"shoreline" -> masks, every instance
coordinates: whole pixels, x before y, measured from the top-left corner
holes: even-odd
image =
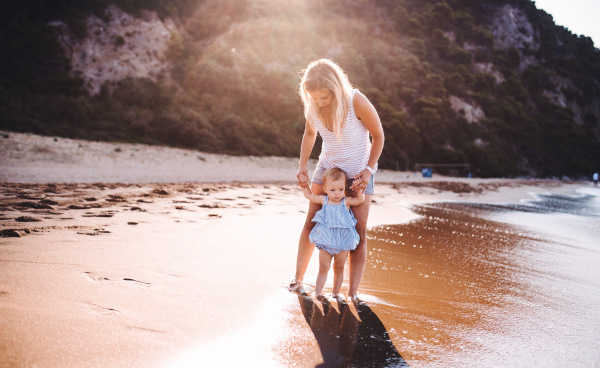
[[[298,297],[282,289],[292,276],[296,258],[298,237],[309,205],[294,181],[278,179],[295,175],[295,159],[225,157],[235,170],[224,171],[223,162],[193,158],[196,167],[213,168],[212,176],[223,181],[216,183],[115,183],[99,180],[83,183],[7,183],[20,177],[43,178],[46,172],[61,175],[68,171],[72,180],[85,178],[95,168],[93,151],[81,155],[80,160],[61,164],[54,161],[58,147],[47,158],[43,152],[34,153],[33,142],[26,151],[24,143],[10,160],[0,160],[0,231],[0,276],[0,330],[0,355],[7,357],[0,367],[29,367],[43,361],[49,368],[70,366],[133,367],[193,366],[208,356],[227,354],[240,336],[254,341],[242,349],[248,359],[266,359],[273,356],[291,366],[314,366],[323,360],[314,333],[321,330],[305,321],[309,313]],[[399,177],[406,174],[390,172],[395,180],[382,180],[389,174],[385,171],[376,175],[375,195],[368,223],[372,235],[386,230],[384,225],[411,224],[414,219],[425,219],[411,209],[416,205],[441,202],[518,203],[532,198],[530,193],[572,195],[580,188],[592,187],[591,183],[563,182],[540,180],[443,178],[428,179]],[[160,148],[146,147],[149,158],[162,159],[161,167],[173,166],[161,175],[172,180],[185,177],[185,164],[185,150],[172,157]],[[116,156],[116,167],[132,181],[143,179],[149,162],[140,164],[143,170],[126,170],[125,161],[138,163],[139,156],[125,160]],[[306,285],[317,276],[318,264],[316,251],[307,270]],[[240,178],[257,178],[257,172],[270,181],[225,182],[235,174]],[[399,326],[385,326],[382,337],[389,333],[397,347]],[[382,304],[373,309],[382,321],[387,322]],[[108,152],[101,160],[109,162],[113,153]]]
[[[293,191],[297,166],[297,158],[274,157],[231,156],[201,152],[193,150],[140,144],[96,142],[73,139],[42,136],[24,133],[0,132],[9,138],[0,138],[0,183],[59,184],[101,183],[126,187],[132,185],[159,186],[174,186],[183,183],[214,186],[231,185],[239,187],[257,185],[287,186]],[[414,172],[397,172],[389,170],[379,170],[375,177],[375,194],[369,221],[369,227],[381,225],[402,223],[418,217],[410,210],[410,206],[421,203],[456,201],[484,201],[493,203],[516,202],[532,198],[529,193],[543,193],[570,194],[575,187],[592,185],[591,183],[548,180],[544,179],[507,179],[453,178],[434,174],[433,178],[415,177]],[[310,160],[308,166],[310,174],[314,169],[317,160]]]

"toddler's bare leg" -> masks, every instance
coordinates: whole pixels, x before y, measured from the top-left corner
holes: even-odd
[[[333,288],[332,295],[338,295],[340,291],[343,281],[343,276],[345,263],[349,253],[349,251],[342,251],[334,256],[334,265],[333,263],[334,277]]]
[[[352,211],[357,221],[356,229],[360,237],[360,241],[355,250],[350,252],[349,261],[349,290],[348,295],[351,299],[357,296],[358,289],[363,276],[367,261],[367,220],[373,195],[367,194],[365,196],[365,201],[359,206],[352,207]],[[347,195],[353,196],[357,193],[350,192],[349,194],[347,190]]]
[[[321,209],[321,205],[309,201],[309,206],[307,216],[305,222],[299,241],[295,276],[294,281],[297,282],[302,282],[311,257],[315,247],[314,244],[310,244],[309,235],[312,229],[316,225],[312,221],[317,211]],[[312,183],[311,189],[314,194],[321,195],[325,194],[320,184]]]
[[[327,279],[327,275],[330,268],[332,257],[329,253],[324,250],[320,250],[319,257],[319,271],[316,282],[315,295],[321,295],[323,287]]]

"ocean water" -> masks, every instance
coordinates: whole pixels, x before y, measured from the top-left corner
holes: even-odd
[[[414,211],[423,217],[407,224],[374,228],[369,233],[369,258],[361,288],[368,305],[383,326],[397,352],[408,365],[416,367],[506,367],[520,366],[551,367],[600,367],[600,189],[582,188],[576,196],[541,195],[534,199],[517,204],[496,204],[440,203],[415,207]]]

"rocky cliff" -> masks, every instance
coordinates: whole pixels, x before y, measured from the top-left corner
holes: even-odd
[[[418,162],[470,163],[480,176],[586,176],[600,165],[600,52],[588,38],[575,35],[555,23],[529,0],[435,0],[364,0],[353,2],[338,0],[210,0],[149,3],[147,7],[116,0],[109,7],[94,1],[82,8],[57,8],[47,16],[36,15],[34,6],[24,8],[31,18],[25,25],[48,37],[47,48],[36,47],[33,57],[19,59],[21,45],[39,42],[19,35],[0,59],[4,71],[23,67],[21,73],[0,75],[0,102],[6,106],[2,128],[98,139],[112,139],[167,144],[235,154],[296,156],[304,123],[297,93],[298,72],[316,57],[332,58],[346,70],[352,81],[376,106],[386,132],[386,145],[379,164],[384,168],[409,167]],[[4,35],[18,34],[10,29],[16,22],[7,18]]]
[[[149,78],[157,82],[169,84],[172,82],[171,73],[172,64],[167,59],[167,54],[170,42],[180,37],[179,32],[174,22],[169,18],[162,22],[155,12],[144,10],[139,18],[126,13],[115,5],[110,5],[106,10],[106,15],[110,20],[106,22],[94,15],[88,16],[86,20],[88,27],[88,35],[82,39],[70,32],[65,22],[59,21],[50,22],[51,26],[55,27],[66,57],[70,59],[72,68],[72,75],[83,78],[85,82],[84,86],[93,94],[99,93],[101,85],[107,82],[115,82],[127,78]]]

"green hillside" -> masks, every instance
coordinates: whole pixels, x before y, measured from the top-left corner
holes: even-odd
[[[240,0],[68,1],[29,0],[0,5],[0,38],[3,51],[0,56],[0,129],[99,140],[113,140],[170,145],[231,154],[297,156],[304,125],[301,101],[296,91],[299,80],[298,74],[312,59],[331,58],[346,70],[352,83],[371,99],[378,110],[387,136],[380,164],[382,168],[413,168],[414,163],[471,163],[479,176],[487,177],[531,175],[541,177],[563,176],[582,177],[600,169],[600,52],[589,38],[573,35],[528,0],[353,0]],[[82,78],[73,76],[50,21],[63,21],[74,35],[83,39],[89,35],[86,20],[92,14],[104,19],[109,2],[133,15],[140,15],[143,8],[156,11],[163,20],[169,17],[179,20],[183,32],[173,32],[166,57],[172,64],[172,86],[144,78],[132,78],[104,85],[99,94],[89,96]],[[512,31],[503,24],[502,15],[508,11],[520,11],[524,24]]]

